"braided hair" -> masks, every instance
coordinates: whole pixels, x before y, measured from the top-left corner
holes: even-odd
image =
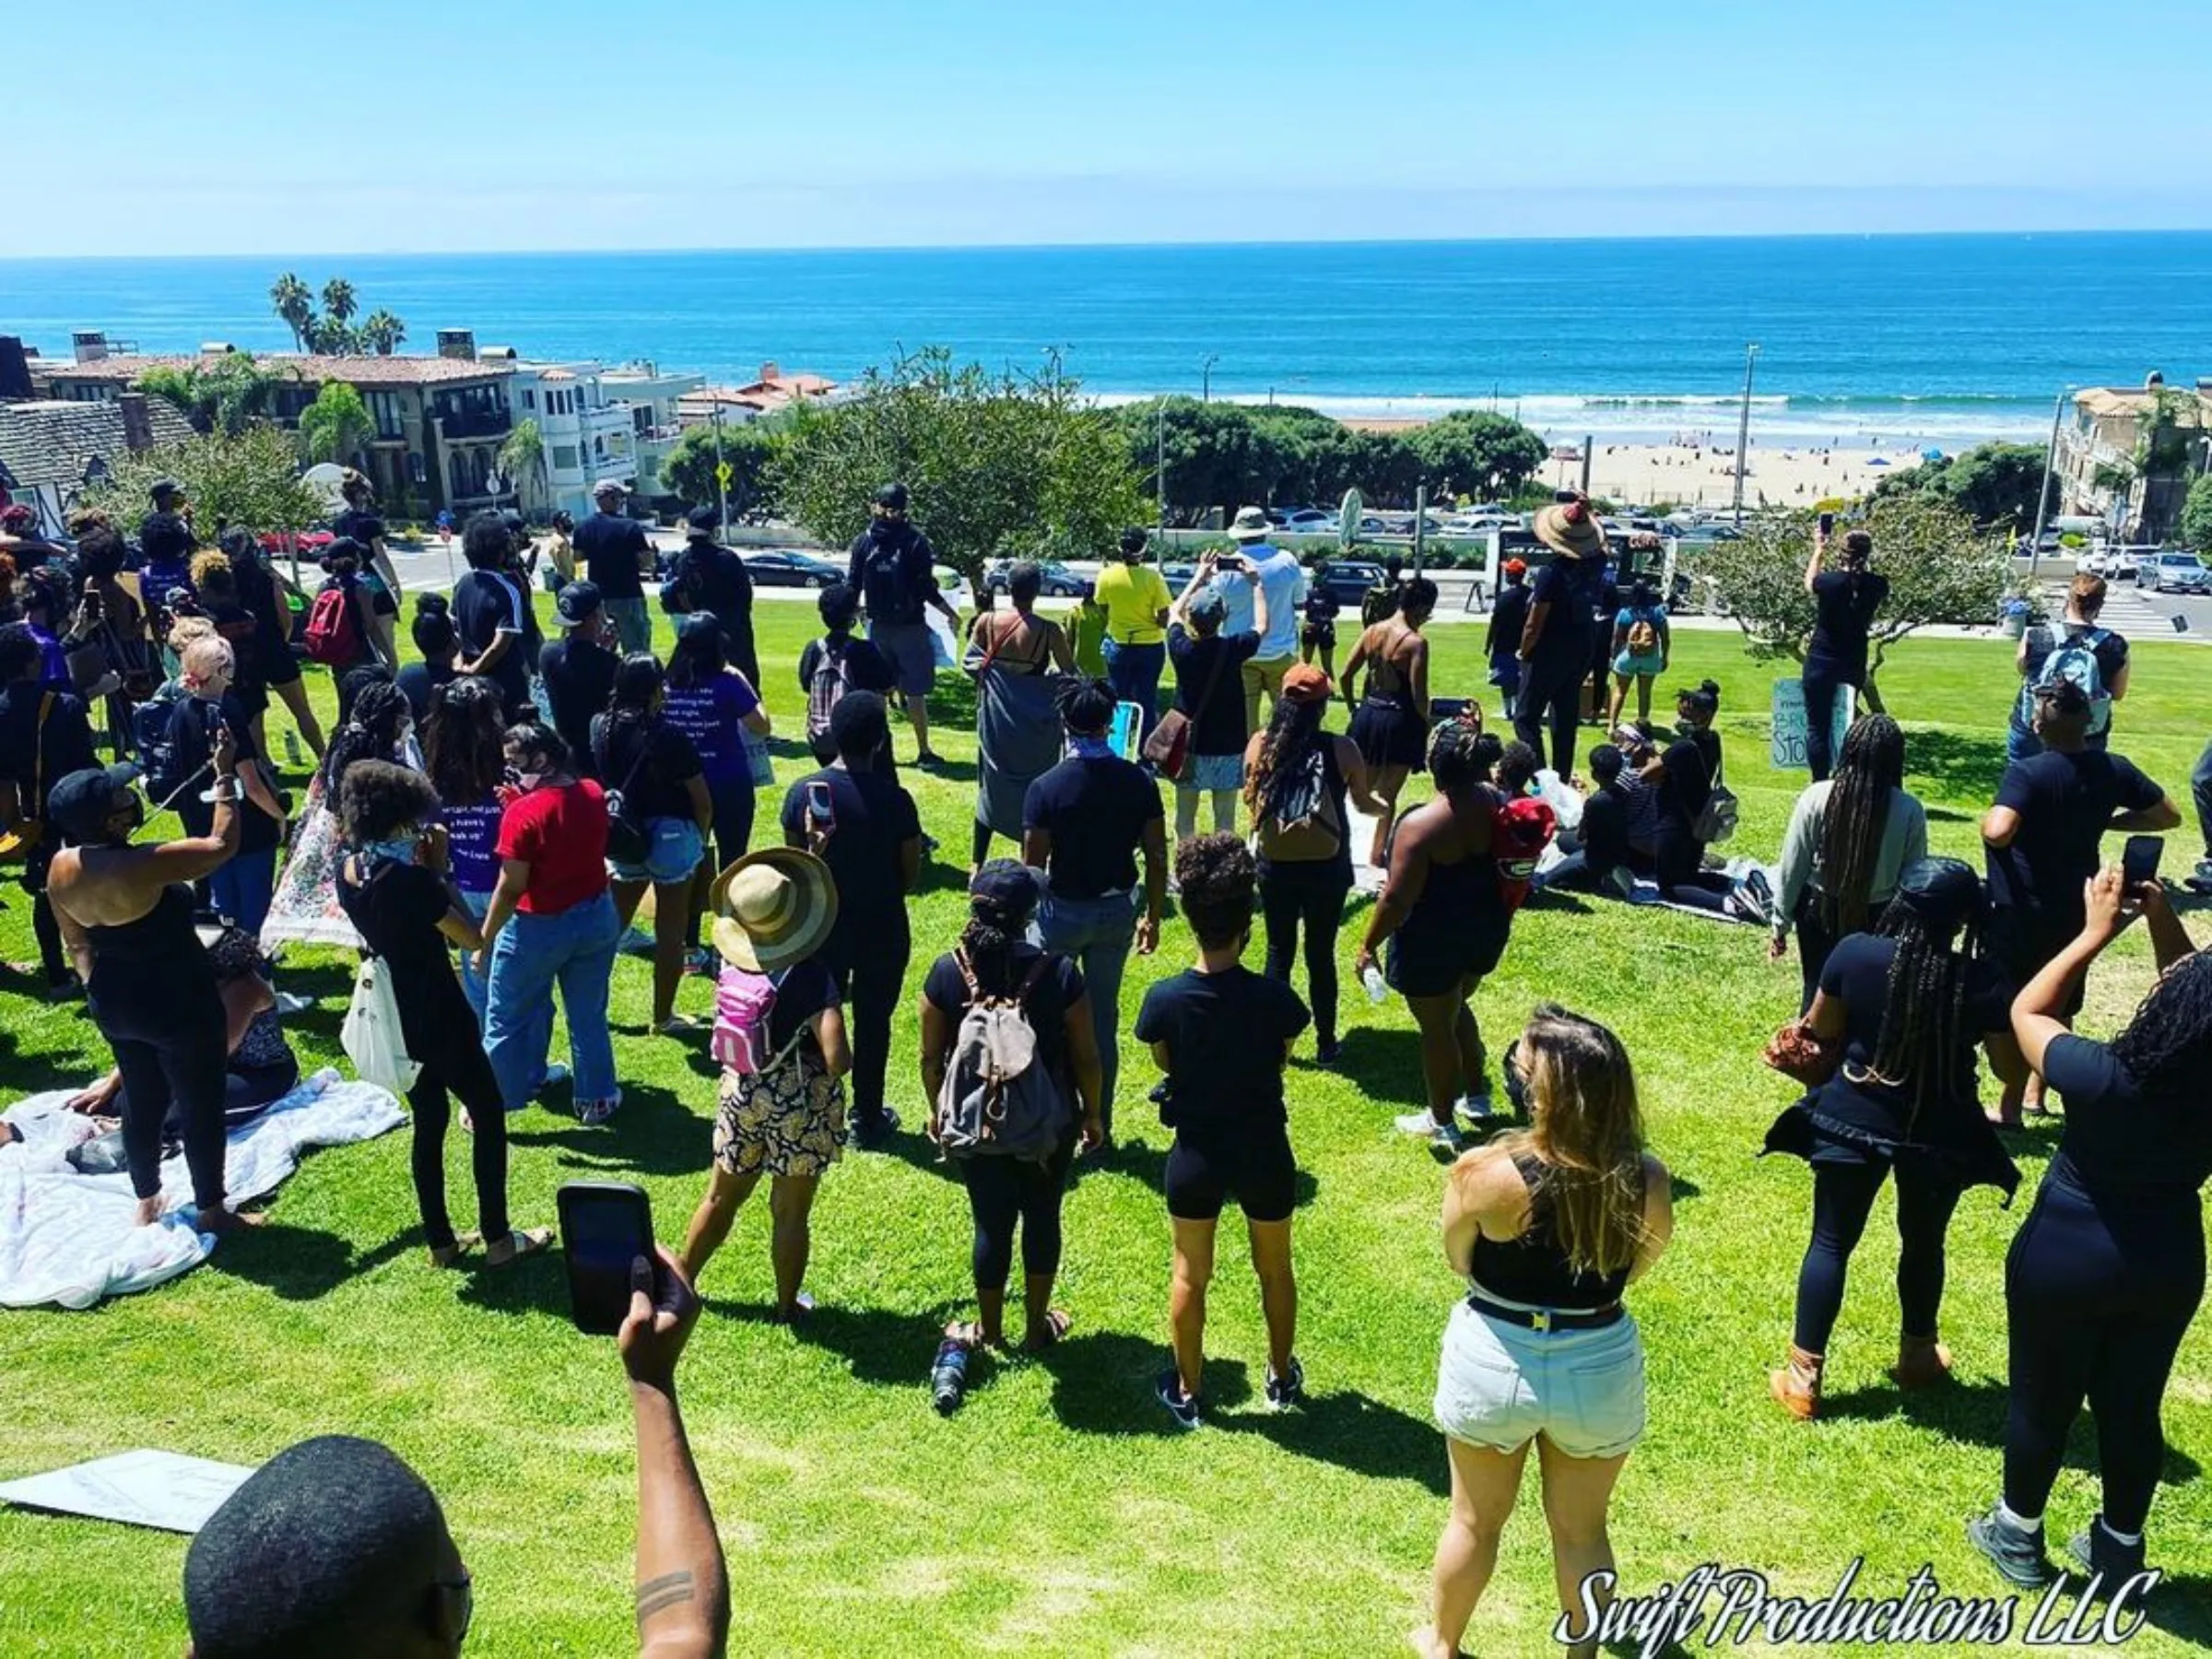
[[[1461,797],[1477,786],[1490,784],[1492,772],[1504,752],[1502,740],[1467,721],[1450,720],[1438,723],[1430,746],[1428,763],[1440,794],[1449,798]]]
[[[1013,949],[1024,940],[1032,905],[1019,912],[986,894],[970,894],[970,914],[959,936],[959,947],[980,989],[987,995],[1006,995],[1017,988],[1012,961]]]
[[[1864,929],[1867,916],[1876,865],[1885,833],[1893,793],[1903,785],[1904,741],[1901,728],[1888,715],[1877,713],[1854,721],[1847,732],[1828,803],[1818,855],[1820,878],[1817,900],[1823,924],[1835,939]]]
[[[2212,952],[2200,951],[2178,962],[2149,992],[2124,1030],[2111,1041],[2110,1051],[2147,1095],[2182,1095],[2194,1075],[2212,1059]],[[2212,1140],[2212,1125],[2199,1130],[2207,1140]]]
[[[347,768],[363,759],[390,760],[397,748],[402,727],[412,712],[404,693],[387,680],[375,680],[360,686],[351,704],[347,722],[335,733],[326,749],[321,776],[327,804],[335,805]]]
[[[1111,682],[1104,679],[1076,677],[1064,681],[1056,696],[1056,704],[1066,729],[1073,734],[1088,736],[1105,735],[1113,719],[1117,699]]]
[[[424,721],[422,736],[426,771],[442,800],[458,805],[479,805],[491,800],[504,775],[504,712],[502,693],[494,682],[477,677],[462,677],[433,689]]]
[[[1908,1137],[1923,1109],[1956,1103],[1946,1098],[1959,1091],[1961,1072],[1956,1061],[1974,1037],[1965,1025],[1969,967],[1979,950],[1979,918],[1929,917],[1901,895],[1886,912],[1877,933],[1897,945],[1887,980],[1883,1016],[1874,1053],[1861,1074],[1851,1080],[1898,1089],[1909,1098]]]
[[[1300,700],[1278,697],[1258,754],[1253,760],[1244,791],[1247,806],[1255,823],[1275,820],[1281,794],[1300,775],[1309,756],[1326,739],[1321,726],[1327,706],[1323,699]]]

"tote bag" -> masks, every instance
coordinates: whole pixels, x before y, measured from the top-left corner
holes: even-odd
[[[407,1055],[398,1011],[385,965],[375,956],[364,956],[340,1035],[341,1044],[360,1079],[401,1096],[413,1088],[421,1068]]]

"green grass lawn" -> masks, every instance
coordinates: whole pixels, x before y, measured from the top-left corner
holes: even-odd
[[[924,1390],[936,1332],[970,1298],[966,1201],[912,1133],[892,1157],[850,1156],[822,1184],[810,1285],[820,1309],[802,1335],[769,1324],[764,1206],[747,1212],[702,1287],[708,1304],[681,1373],[685,1415],[731,1563],[734,1653],[1390,1653],[1422,1617],[1447,1465],[1428,1406],[1453,1282],[1438,1250],[1439,1167],[1388,1124],[1420,1096],[1413,1027],[1400,1004],[1371,1010],[1347,978],[1344,1068],[1315,1070],[1307,1039],[1288,1075],[1293,1141],[1311,1181],[1295,1232],[1310,1407],[1277,1417],[1259,1401],[1265,1344],[1240,1230],[1226,1227],[1209,1328],[1209,1427],[1171,1435],[1148,1391],[1164,1352],[1170,1261],[1148,1064],[1127,1049],[1119,1112],[1132,1152],[1071,1193],[1062,1292],[1075,1332],[1048,1359],[987,1366],[964,1411],[939,1420]],[[2009,1214],[1983,1188],[1958,1213],[1944,1321],[1957,1383],[1905,1401],[1884,1377],[1897,1336],[1889,1198],[1861,1248],[1829,1371],[1832,1417],[1812,1427],[1786,1422],[1766,1397],[1766,1371],[1782,1355],[1810,1205],[1805,1167],[1753,1155],[1791,1090],[1756,1055],[1796,998],[1796,964],[1769,965],[1755,931],[1594,901],[1530,910],[1477,1007],[1494,1045],[1542,998],[1612,1023],[1636,1060],[1652,1141],[1677,1179],[1675,1247],[1632,1298],[1650,1353],[1651,1429],[1620,1484],[1613,1531],[1626,1580],[1647,1590],[1709,1560],[1765,1570],[1783,1592],[1818,1596],[1862,1554],[1860,1594],[1894,1594],[1926,1562],[1950,1594],[1991,1596],[2003,1587],[1961,1540],[1960,1521],[1995,1492],[2005,1406],[2002,1259],[2056,1136],[2041,1127],[2013,1140],[2030,1184]],[[307,1435],[339,1430],[387,1441],[437,1488],[476,1580],[475,1654],[618,1654],[629,1649],[633,1484],[629,1414],[612,1347],[572,1331],[558,1258],[473,1277],[434,1273],[422,1261],[402,1134],[311,1158],[270,1206],[270,1223],[181,1281],[83,1312],[0,1312],[0,1478],[141,1445],[253,1463]],[[704,1048],[646,1036],[649,965],[626,957],[615,982],[625,1111],[599,1131],[537,1110],[516,1119],[512,1185],[517,1224],[552,1221],[554,1188],[578,1176],[637,1180],[650,1191],[661,1238],[678,1241],[706,1171],[714,1087]],[[181,1652],[180,1537],[0,1510],[0,1653],[142,1655]],[[1908,641],[1882,677],[1939,851],[1978,858],[1973,819],[1994,788],[2013,679],[2008,644]],[[2153,1560],[2183,1572],[2131,1652],[2180,1655],[2212,1637],[2212,1323],[2200,1319],[2183,1348],[2166,1413],[2171,1444],[2149,1535]],[[1766,768],[1767,670],[1726,634],[1683,633],[1672,678],[1720,678],[1745,850],[1772,855],[1801,780]],[[937,712],[951,777],[904,773],[942,850],[918,897],[909,990],[957,931],[972,786],[971,703],[948,677]],[[2142,646],[2116,744],[2181,797],[2206,730],[2212,657],[2175,644]],[[1547,1539],[1532,1481],[1468,1642],[1480,1654],[1541,1654],[1554,1612]],[[106,1060],[82,1008],[0,999],[0,1072],[10,1094],[88,1078]],[[310,1065],[331,1058],[351,977],[344,957],[306,952],[283,975],[319,1005],[293,1026]],[[813,608],[760,606],[770,708],[787,735],[803,709],[791,669]],[[2147,983],[2147,956],[2132,935],[2094,982],[2088,1027],[2109,1030]],[[2050,1511],[2055,1544],[2094,1510],[2094,1441],[2084,1421]],[[1438,629],[1437,691],[1480,690],[1477,629]],[[891,1094],[912,1127],[922,1112],[911,1004],[895,1030]],[[1159,956],[1131,964],[1123,1029],[1148,984],[1191,959],[1189,932],[1171,921]],[[22,896],[9,888],[0,956],[33,956]],[[2168,849],[2171,872],[2195,855],[2186,830]],[[682,1006],[705,1011],[711,987],[690,981]],[[808,764],[780,742],[780,778]],[[465,1203],[465,1153],[448,1156]]]

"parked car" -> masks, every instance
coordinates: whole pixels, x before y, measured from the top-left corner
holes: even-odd
[[[1289,534],[1328,534],[1339,528],[1342,515],[1311,508],[1288,511],[1280,521],[1280,527]]]
[[[1311,577],[1312,585],[1325,592],[1340,605],[1357,610],[1366,594],[1384,580],[1384,570],[1380,564],[1365,560],[1332,559],[1315,569]]]
[[[1040,561],[1041,576],[1041,593],[1047,597],[1079,597],[1088,591],[1089,581],[1065,564],[1055,561]],[[1000,560],[988,567],[984,573],[984,585],[993,594],[1006,594],[1009,589],[1009,575],[1013,560]]]
[[[844,581],[845,568],[806,554],[790,550],[773,549],[742,554],[743,562],[757,586],[790,586],[818,589]]]
[[[2153,590],[2159,593],[2176,592],[2197,594],[2212,593],[2212,571],[2207,571],[2196,554],[2170,549],[2158,553],[2152,571]]]
[[[261,534],[257,538],[262,550],[273,557],[283,557],[295,548],[301,557],[319,558],[335,538],[331,532],[317,529],[300,532],[290,538],[293,547],[287,547],[287,536],[281,533],[270,532]]]

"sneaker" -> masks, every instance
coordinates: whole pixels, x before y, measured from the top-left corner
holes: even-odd
[[[578,1123],[584,1126],[596,1126],[604,1124],[614,1115],[619,1105],[618,1099],[589,1101],[576,1101],[573,1106],[573,1113]]]
[[[1171,1366],[1160,1373],[1155,1382],[1155,1394],[1169,1415],[1175,1427],[1184,1430],[1192,1430],[1200,1427],[1203,1420],[1203,1397],[1185,1394],[1182,1387],[1178,1371]]]
[[[1606,887],[1624,901],[1633,901],[1636,885],[1634,874],[1626,865],[1613,866],[1604,878]]]
[[[2024,1589],[2041,1589],[2056,1576],[2044,1553],[2042,1529],[2025,1530],[2008,1522],[1994,1504],[1989,1512],[1966,1523],[1967,1540],[1989,1560],[1996,1571],[2010,1583]]]
[[[1496,1114],[1493,1100],[1488,1089],[1464,1095],[1456,1101],[1456,1110],[1461,1116],[1478,1125],[1488,1123]]]
[[[1341,1057],[1341,1043],[1333,1041],[1325,1044],[1317,1045],[1315,1055],[1315,1063],[1319,1065],[1326,1067],[1337,1065]]]
[[[314,1000],[286,992],[276,992],[274,1000],[275,1010],[281,1016],[291,1017],[308,1011],[315,1006]]]
[[[2212,856],[2208,856],[2196,864],[2192,874],[2185,880],[2185,884],[2192,891],[2201,895],[2212,895]]]
[[[710,947],[698,947],[687,953],[685,970],[688,974],[701,977],[717,977],[720,970],[719,955]]]
[[[536,1092],[541,1095],[569,1083],[571,1076],[571,1068],[567,1063],[552,1062],[546,1068],[543,1078]]]
[[[2144,1541],[2140,1537],[2132,1545],[2122,1543],[2105,1527],[2100,1514],[2071,1539],[2066,1550],[2073,1565],[2090,1584],[2084,1592],[2085,1599],[2112,1598],[2129,1583],[2147,1571]]]
[[[1280,1412],[1303,1404],[1305,1381],[1302,1366],[1294,1357],[1286,1374],[1278,1375],[1270,1368],[1265,1378],[1265,1395],[1270,1407]]]
[[[652,935],[632,925],[624,934],[618,946],[618,954],[641,955],[651,956],[655,950],[655,941]]]
[[[1771,918],[1774,901],[1773,888],[1764,867],[1754,866],[1745,877],[1742,886],[1745,893],[1756,904],[1764,919]]]
[[[1400,1115],[1394,1119],[1394,1128],[1402,1135],[1425,1137],[1431,1135],[1441,1127],[1431,1112],[1423,1110]]]
[[[900,1126],[900,1120],[895,1111],[886,1108],[875,1119],[855,1121],[849,1132],[849,1142],[856,1151],[879,1151]]]

